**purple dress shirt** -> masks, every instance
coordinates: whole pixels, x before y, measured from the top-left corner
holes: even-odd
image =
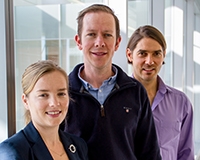
[[[152,109],[154,117],[156,129],[157,130],[158,142],[160,147],[161,155],[163,160],[194,160],[193,134],[193,109],[191,104],[189,100],[184,93],[174,88],[168,86],[164,84],[164,83],[158,75],[158,90],[155,97],[152,105]]]

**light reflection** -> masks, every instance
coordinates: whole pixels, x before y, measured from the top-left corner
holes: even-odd
[[[194,62],[197,62],[195,63],[200,64],[200,42],[199,44],[200,40],[200,33],[196,31],[194,31],[194,46],[193,51],[194,53],[193,58]]]
[[[173,15],[174,21],[173,19],[174,24],[173,22],[174,30],[174,45],[173,50],[174,48],[174,53],[178,54],[181,57],[183,57],[183,10],[175,6],[172,7],[172,12],[174,16]]]
[[[189,86],[186,87],[189,92],[190,90],[190,92],[195,94],[200,93],[200,85],[193,85],[193,88]]]

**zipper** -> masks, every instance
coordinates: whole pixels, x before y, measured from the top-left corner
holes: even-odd
[[[80,92],[80,93],[84,93],[89,96],[94,98],[92,99],[95,99],[95,101],[96,101],[100,104],[98,101],[99,100],[96,100],[86,89],[85,91],[85,89],[82,85]],[[106,102],[112,94],[113,93],[120,88],[119,87],[116,83],[114,88],[105,100],[104,104]],[[104,107],[101,103],[100,109],[100,113],[101,117],[105,117],[105,112]],[[131,86],[128,85],[129,86],[124,88],[127,88]],[[77,95],[77,92],[73,92],[76,93]]]
[[[101,116],[104,117],[105,117],[105,115],[104,106],[102,105],[100,106]]]
[[[97,99],[92,96],[88,91],[84,89],[84,86],[82,89],[82,93],[84,93],[88,96],[89,96],[96,101],[98,101],[96,102],[100,104]],[[105,112],[104,107],[101,103],[100,108],[100,113],[101,117],[105,117]]]
[[[105,112],[104,107],[101,103],[100,108],[100,113],[101,117],[105,117]],[[92,96],[88,91],[83,88],[82,92],[83,92],[91,97],[100,104],[97,99]]]

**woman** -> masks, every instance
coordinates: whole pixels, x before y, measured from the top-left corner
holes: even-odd
[[[87,159],[87,146],[85,142],[80,138],[74,136],[59,130],[59,126],[64,119],[67,113],[68,109],[69,100],[68,89],[68,78],[66,72],[58,66],[52,61],[47,60],[37,62],[29,66],[25,71],[22,77],[22,85],[23,91],[22,98],[26,111],[25,115],[26,119],[26,122],[29,122],[27,126],[22,130],[0,144],[0,159],[3,160],[70,160],[83,160]]]

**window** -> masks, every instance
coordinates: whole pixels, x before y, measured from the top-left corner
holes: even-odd
[[[92,3],[101,3],[103,0],[56,0],[58,1],[43,0],[39,1],[35,0],[14,0],[14,17],[15,49],[15,64],[16,100],[16,125],[18,130],[24,127],[24,107],[21,100],[22,89],[21,88],[21,78],[25,68],[32,63],[39,60],[43,60],[50,59],[55,61],[69,73],[73,69],[74,65],[82,61],[82,53],[78,49],[75,43],[74,38],[76,31],[77,26],[76,18],[79,11]]]
[[[198,151],[200,155],[200,127],[199,123],[200,103],[200,77],[199,73],[200,69],[200,26],[200,1],[196,1],[195,6],[194,4],[195,9],[194,18],[194,27],[193,38],[194,36],[193,43],[193,52],[194,70],[194,86],[193,91],[194,89],[194,133],[195,149],[197,155]]]
[[[128,0],[128,39],[138,27],[143,25],[150,24],[150,21],[151,17],[149,13],[151,13],[150,6],[151,8],[150,1],[151,0]],[[128,74],[131,75],[132,75],[132,65],[128,65]]]

